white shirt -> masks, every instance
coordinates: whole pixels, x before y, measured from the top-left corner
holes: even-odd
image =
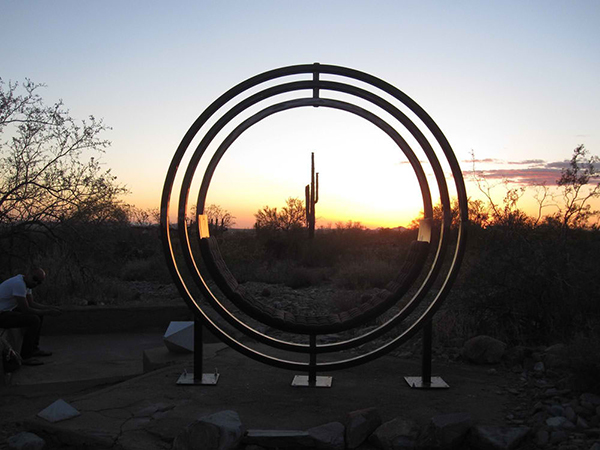
[[[24,297],[32,291],[27,287],[22,274],[20,274],[6,280],[0,284],[0,311],[9,311],[14,309],[17,305],[17,297]]]

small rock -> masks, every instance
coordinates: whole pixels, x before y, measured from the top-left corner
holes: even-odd
[[[531,423],[533,424],[537,424],[541,425],[545,421],[546,417],[546,413],[543,411],[539,411],[533,415],[531,419]]]
[[[544,405],[540,402],[537,402],[533,407],[532,412],[533,410],[533,413],[540,411],[545,409]]]
[[[535,364],[533,368],[533,369],[535,372],[542,373],[545,371],[545,367],[543,362],[540,361],[536,363]]]
[[[581,407],[583,408],[584,412],[585,413],[590,414],[590,415],[595,413],[595,407],[592,403],[585,401],[581,401]]]
[[[345,426],[339,422],[332,422],[327,424],[312,428],[307,431],[310,437],[314,439],[316,447],[320,449],[344,450],[345,446]]]
[[[549,414],[554,417],[561,417],[565,416],[565,411],[563,407],[559,405],[551,405],[548,409]]]
[[[560,416],[557,416],[549,418],[546,421],[546,425],[550,428],[554,428],[556,429],[563,428],[566,423],[569,422],[565,417]]]
[[[558,389],[554,388],[549,388],[544,392],[544,396],[547,397],[552,397],[558,395]]]
[[[564,416],[570,421],[575,423],[577,419],[577,416],[574,410],[571,406],[567,406],[564,410]]]
[[[347,448],[352,449],[356,448],[368,438],[382,423],[382,421],[378,410],[373,407],[348,413],[346,419],[346,426],[345,435]]]
[[[580,397],[580,401],[583,405],[584,401],[586,403],[592,404],[595,407],[600,406],[600,396],[590,393],[582,393]]]
[[[576,423],[576,427],[580,429],[588,429],[589,427],[589,425],[586,420],[581,417],[577,417]]]
[[[552,431],[550,437],[550,443],[553,444],[558,444],[567,440],[568,439],[568,435],[565,431],[561,430],[556,430],[558,431]]]
[[[245,431],[237,412],[229,410],[225,410],[202,418],[190,424],[175,437],[173,444],[173,450],[226,450],[236,448],[240,443]]]
[[[465,359],[476,364],[492,364],[499,363],[506,349],[506,344],[503,342],[489,336],[481,335],[468,340],[464,345],[462,354]]]
[[[526,427],[506,427],[484,426],[476,426],[471,430],[470,437],[471,446],[480,449],[511,450],[517,448],[529,433],[530,429]]]
[[[546,354],[556,354],[560,355],[565,353],[566,347],[564,344],[555,344],[546,348],[545,351]]]
[[[600,442],[595,442],[590,449],[591,450],[600,450]]]
[[[22,432],[10,437],[7,441],[8,449],[13,450],[42,450],[45,445],[45,441],[41,438],[35,434],[28,432]]]
[[[488,372],[485,372],[489,375],[495,375],[497,374],[497,370],[494,368],[492,368],[486,371]]]
[[[541,430],[537,431],[535,441],[538,446],[544,446],[548,444],[550,436],[549,432],[543,429],[539,429]]]

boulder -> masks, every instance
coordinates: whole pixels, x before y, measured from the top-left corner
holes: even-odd
[[[314,440],[316,448],[323,449],[340,450],[344,450],[345,446],[345,428],[343,424],[339,422],[332,422],[330,423],[312,428],[306,431],[313,440]]]
[[[409,419],[399,417],[380,425],[369,438],[369,442],[375,446],[384,450],[390,450],[411,449],[416,447],[420,429],[417,423]]]
[[[471,430],[470,439],[471,446],[480,450],[512,450],[518,447],[530,432],[530,428],[526,427],[511,427],[483,426],[476,426]]]
[[[503,342],[492,337],[484,335],[480,335],[469,340],[464,344],[462,354],[463,358],[476,364],[494,364],[500,362],[506,349],[506,344]]]
[[[472,416],[468,413],[453,413],[434,416],[431,420],[427,428],[419,440],[419,446],[431,448],[432,447],[438,448],[442,450],[446,450],[456,448],[460,446],[464,440],[473,423]]]
[[[173,450],[224,450],[235,449],[240,443],[245,431],[238,414],[234,411],[226,410],[202,418],[194,422],[189,425],[175,437],[173,444]]]
[[[345,435],[347,448],[352,449],[356,448],[361,444],[383,423],[378,410],[374,407],[348,413],[346,419],[346,426]]]

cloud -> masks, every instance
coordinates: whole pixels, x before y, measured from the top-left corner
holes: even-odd
[[[538,168],[508,169],[482,170],[476,172],[477,176],[490,180],[505,180],[512,183],[530,185],[537,185],[542,184],[551,185],[555,184],[561,175],[561,170],[552,168],[536,167]],[[473,171],[468,173],[472,175]]]
[[[553,168],[557,168],[559,169],[566,168],[569,166],[570,162],[569,160],[565,160],[563,161],[553,162],[546,164],[546,167]]]
[[[503,162],[503,161],[498,159],[492,158],[486,158],[484,159],[474,159],[464,160],[461,162],[466,163],[493,163],[498,164]]]
[[[511,183],[526,185],[537,185],[541,184],[552,185],[556,184],[562,173],[562,169],[568,167],[571,161],[566,160],[549,162],[539,159],[530,159],[532,160],[510,161],[503,164],[509,166],[528,166],[530,167],[486,169],[465,172],[466,175],[471,176],[475,174],[479,177],[491,180],[505,180]]]
[[[530,159],[532,160],[513,161],[509,161],[508,164],[513,165],[541,165],[545,163],[545,161],[540,159]]]

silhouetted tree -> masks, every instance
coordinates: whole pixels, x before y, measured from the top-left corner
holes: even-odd
[[[277,208],[264,207],[255,214],[256,221],[254,226],[256,230],[269,230],[273,231],[277,230],[286,231],[301,229],[305,226],[306,214],[305,206],[303,201],[297,198],[290,198],[286,199],[286,205],[278,212]]]
[[[74,226],[79,223],[98,224],[114,221],[127,221],[127,213],[119,197],[127,191],[108,170],[104,170],[94,156],[87,156],[88,152],[100,153],[111,144],[99,136],[108,129],[102,121],[90,116],[87,120],[77,121],[71,117],[60,101],[48,107],[37,91],[43,86],[27,80],[23,83],[4,83],[0,78],[0,241],[10,241],[9,245],[2,245],[5,252],[12,253],[16,244],[15,238],[30,239],[33,234],[54,235],[57,227],[66,224]],[[16,248],[22,254],[23,248]]]
[[[560,195],[559,211],[554,216],[559,222],[563,231],[572,228],[583,227],[587,225],[590,218],[600,213],[600,211],[591,209],[590,200],[600,197],[600,181],[595,181],[600,178],[596,165],[600,160],[597,156],[588,156],[588,152],[582,144],[574,150],[568,167],[562,169],[561,177],[557,181],[558,186],[562,188]]]

